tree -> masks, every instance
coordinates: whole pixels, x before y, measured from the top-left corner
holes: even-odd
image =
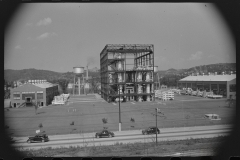
[[[108,121],[107,118],[103,118],[102,120],[103,124],[103,128],[106,129],[109,127],[104,127],[104,123],[105,125]]]
[[[40,130],[43,126],[41,122],[38,127],[39,127]]]
[[[234,98],[233,100],[232,95],[230,95],[230,98],[226,100],[226,102],[229,108],[234,104]]]
[[[72,126],[74,126],[74,121],[73,121],[69,124]],[[71,133],[75,130],[77,129],[75,128],[73,128],[71,132]]]
[[[99,89],[99,86],[101,82],[100,77],[94,77],[88,80],[89,84],[91,84],[91,90],[93,93],[97,93]]]
[[[131,126],[133,129],[134,127],[134,125],[135,120],[136,119],[132,118],[129,120],[134,124],[132,125]]]
[[[37,116],[37,113],[38,105],[33,103],[32,104],[34,105],[35,109],[35,113]]]

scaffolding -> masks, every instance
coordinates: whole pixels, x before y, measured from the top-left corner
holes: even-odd
[[[100,54],[100,67],[101,77],[101,94],[102,98],[109,102],[115,101],[119,97],[125,101],[140,101],[138,102],[147,101],[153,101],[155,97],[154,96],[154,46],[151,44],[107,44],[104,48]]]

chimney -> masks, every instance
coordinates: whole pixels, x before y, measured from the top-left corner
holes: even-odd
[[[86,71],[86,80],[88,80],[88,65],[85,67],[87,68]]]

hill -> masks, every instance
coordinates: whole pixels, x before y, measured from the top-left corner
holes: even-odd
[[[71,72],[61,73],[52,71],[44,70],[31,69],[33,68],[30,69],[16,70],[9,70],[11,69],[4,70],[4,79],[9,82],[18,80],[20,81],[24,81],[32,79],[32,80],[39,79],[46,79],[47,81],[51,81],[59,79],[65,79],[72,83],[74,75],[73,72]],[[185,76],[189,75],[193,73],[198,73],[202,74],[203,73],[207,74],[209,72],[215,72],[222,73],[223,71],[228,72],[232,71],[236,71],[236,63],[220,63],[216,64],[213,64],[197,66],[187,69],[174,69],[172,68],[168,70],[164,71],[158,71],[160,77],[165,77],[169,78],[173,80],[179,79],[179,77],[182,78],[181,76]],[[89,77],[100,77],[100,73],[98,69],[96,67],[92,69],[89,69]],[[176,78],[171,78],[174,77]]]
[[[218,74],[223,72],[223,71],[228,73],[228,72],[232,71],[236,71],[236,63],[219,63],[217,64],[213,64],[197,66],[187,69],[179,69],[179,70],[171,68],[171,69],[164,71],[158,71],[159,75],[161,76],[178,75],[188,75],[193,73],[196,74],[196,73],[203,74],[201,73],[207,74],[209,72],[213,73],[215,72],[219,73]]]
[[[74,76],[73,72],[71,72],[61,73],[52,71],[44,70],[30,69],[16,70],[6,69],[8,70],[4,70],[4,77],[5,81],[10,82],[19,80],[18,81],[36,80],[42,80],[44,79],[48,81],[53,81],[59,79],[65,79],[71,81],[72,81]],[[99,76],[99,72],[95,72],[89,71],[89,74],[87,75],[95,77]]]

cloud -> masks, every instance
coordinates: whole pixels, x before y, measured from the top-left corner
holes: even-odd
[[[53,32],[54,33],[50,33],[46,32],[47,33],[44,33],[36,38],[39,40],[41,40],[47,38],[51,36],[56,36],[57,34]]]
[[[44,39],[48,37],[49,37],[50,33],[47,33],[47,32],[37,37],[37,39],[42,40],[40,39]]]
[[[34,24],[30,23],[27,23],[26,26],[32,26]]]
[[[191,55],[189,59],[190,60],[198,60],[202,58],[203,57],[201,57],[203,53],[201,51],[197,51],[195,54],[191,54]]]
[[[210,58],[216,56],[213,54],[209,54],[208,57]]]
[[[48,25],[52,23],[52,22],[51,18],[44,18],[44,19],[39,21],[37,24],[37,26],[46,25]]]
[[[22,46],[18,45],[14,48],[17,49],[21,49],[21,47]]]

